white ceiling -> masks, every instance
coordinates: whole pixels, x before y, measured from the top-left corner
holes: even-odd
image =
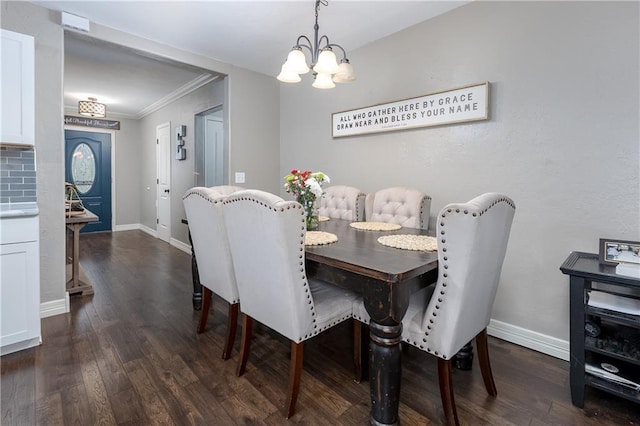
[[[296,1],[220,1],[216,0],[200,1],[52,1],[32,1],[41,6],[82,16],[94,23],[113,28],[190,52],[196,53],[230,64],[274,76],[278,74],[287,54],[300,34],[313,38],[314,13],[314,0]],[[133,51],[67,32],[65,39],[65,105],[71,106],[90,95],[108,104],[108,114],[112,114],[139,118],[190,85],[196,85],[206,78],[203,71],[142,56]],[[348,52],[381,38],[465,4],[470,1],[439,1],[435,0],[409,1],[357,1],[331,0],[328,6],[321,6],[319,13],[320,35],[326,34],[332,43],[339,43]],[[357,76],[358,68],[357,63],[353,63]]]
[[[159,59],[130,49],[80,36],[74,33],[66,33],[65,38],[64,92],[64,107],[75,111],[78,101],[92,97],[107,105],[107,118],[126,118],[139,119],[215,78],[216,74],[186,65]]]

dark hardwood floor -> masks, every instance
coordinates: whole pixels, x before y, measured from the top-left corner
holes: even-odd
[[[288,374],[289,345],[285,339],[257,324],[247,371],[242,378],[235,377],[239,337],[230,361],[221,360],[227,305],[215,296],[206,333],[196,335],[199,312],[192,310],[191,297],[190,256],[140,231],[81,235],[81,265],[94,286],[94,296],[71,296],[71,312],[42,320],[43,345],[1,358],[1,425],[107,425],[188,424],[219,425],[250,424],[367,425],[369,413],[369,384],[352,382],[351,325],[345,323],[307,342],[303,373],[296,413],[288,422],[281,414]],[[473,371],[454,371],[454,387],[460,423],[470,425],[630,425],[640,423],[640,405],[588,388],[584,410],[571,405],[568,381],[568,363],[491,337],[490,352],[498,393],[496,400],[486,395],[476,360]],[[444,421],[438,388],[435,359],[411,347],[403,353],[403,375],[400,413],[403,425],[440,424]]]

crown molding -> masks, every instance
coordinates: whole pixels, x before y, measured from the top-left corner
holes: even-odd
[[[177,89],[156,102],[141,110],[136,118],[140,119],[158,110],[182,97],[215,80],[221,76],[206,73],[201,75],[193,80]]]
[[[141,110],[136,114],[119,113],[111,111],[107,104],[107,117],[104,119],[127,119],[138,120],[170,104],[180,98],[219,78],[220,76],[207,73],[201,75],[170,93],[157,101]],[[72,115],[77,115],[77,105],[64,105],[65,114]]]

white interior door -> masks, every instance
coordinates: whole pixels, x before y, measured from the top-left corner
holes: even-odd
[[[167,242],[170,242],[171,234],[171,198],[170,194],[171,184],[171,139],[170,122],[157,126],[157,147],[156,151],[157,165],[157,237]]]
[[[204,146],[205,168],[205,186],[210,187],[224,184],[224,135],[222,118],[212,114],[205,117],[205,139]]]

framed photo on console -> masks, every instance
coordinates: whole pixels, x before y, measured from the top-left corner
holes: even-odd
[[[640,242],[636,241],[627,241],[611,239],[601,238],[599,246],[599,262],[606,265],[615,266],[622,264],[638,265],[640,268]]]

